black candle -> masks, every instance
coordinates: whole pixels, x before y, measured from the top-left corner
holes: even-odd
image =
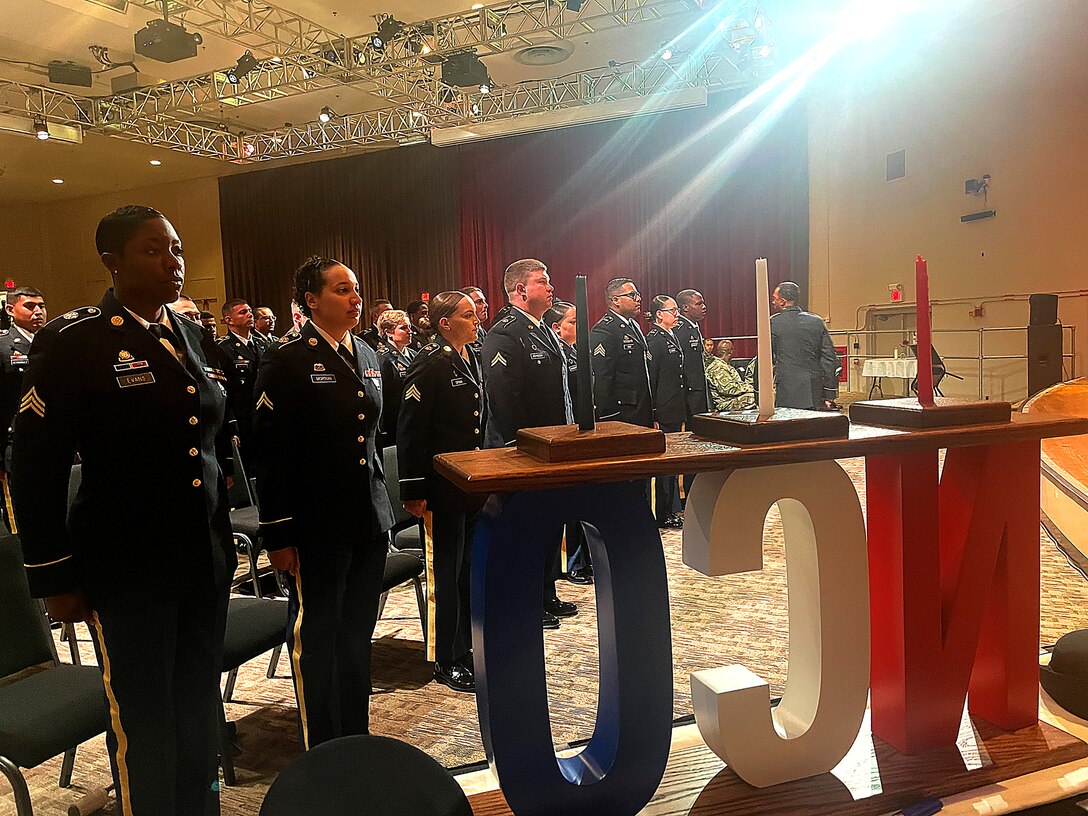
[[[595,429],[591,369],[590,332],[589,321],[586,276],[575,276],[576,323],[577,331],[576,346],[578,367],[577,378],[577,404],[575,408],[575,415],[580,430],[587,431]]]

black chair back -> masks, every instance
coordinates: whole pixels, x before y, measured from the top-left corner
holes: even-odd
[[[383,448],[383,465],[387,490],[392,508],[394,519],[394,532],[404,529],[419,521],[404,508],[399,491],[399,468],[396,445]]]
[[[5,677],[37,664],[54,662],[54,654],[51,645],[50,636],[38,601],[31,596],[24,566],[21,544],[17,536],[5,532],[0,538],[0,677]]]

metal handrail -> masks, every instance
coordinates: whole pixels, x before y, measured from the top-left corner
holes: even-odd
[[[985,355],[985,335],[999,332],[1027,332],[1028,326],[1000,326],[987,327],[934,329],[933,334],[975,333],[978,338],[978,350],[976,355],[972,356],[942,354],[942,359],[950,361],[973,361],[977,363],[978,397],[984,399],[983,388],[985,363],[989,361],[1012,360],[1027,360],[1029,355]],[[832,338],[843,338],[848,351],[845,356],[847,360],[883,359],[885,355],[868,354],[859,352],[861,337],[873,335],[890,335],[911,336],[913,330],[895,329],[851,329],[828,331]],[[1070,351],[1066,352],[1064,341],[1061,357],[1063,361],[1063,374],[1067,359],[1069,364],[1069,379],[1076,379],[1076,325],[1062,325],[1063,336],[1068,330]],[[726,339],[733,341],[742,340],[756,340],[758,336],[752,335],[707,338],[716,342]]]

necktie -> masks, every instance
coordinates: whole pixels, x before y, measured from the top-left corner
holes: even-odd
[[[177,360],[182,361],[181,349],[183,348],[178,338],[170,328],[160,323],[156,323],[148,325],[148,330]]]
[[[337,350],[339,354],[353,371],[357,372],[357,369],[355,357],[345,344],[342,343],[338,345]]]

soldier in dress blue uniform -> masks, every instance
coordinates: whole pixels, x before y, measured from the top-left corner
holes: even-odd
[[[684,351],[685,392],[687,399],[686,428],[690,430],[694,415],[709,411],[709,387],[704,362],[704,340],[700,326],[707,316],[707,308],[703,295],[695,289],[685,289],[677,293],[675,300],[680,311],[677,324],[672,331]],[[686,498],[694,478],[694,474],[684,474],[684,492],[681,501],[682,506],[686,504]]]
[[[11,516],[9,483],[11,471],[11,427],[14,421],[22,394],[22,379],[29,362],[29,355],[35,334],[46,324],[47,312],[44,297],[40,291],[32,287],[20,286],[10,291],[7,296],[6,311],[11,322],[10,328],[0,334],[0,458],[0,480],[2,480],[3,500],[0,511],[7,526],[11,530]]]
[[[615,278],[607,284],[605,293],[610,309],[593,327],[590,338],[593,375],[594,400],[599,421],[616,420],[646,427],[653,427],[653,407],[649,384],[648,351],[645,338],[637,321],[641,305],[641,296],[632,280],[628,278]]]
[[[254,432],[262,541],[274,567],[290,574],[288,640],[299,715],[300,740],[304,750],[336,737],[368,733],[372,633],[376,622],[387,548],[386,534],[393,522],[377,440],[382,405],[381,380],[375,351],[351,335],[359,320],[361,301],[353,271],[333,259],[311,258],[295,272],[295,298],[309,319],[296,338],[280,343],[263,358],[257,381]]]
[[[572,304],[561,301],[555,301],[545,314],[543,320],[560,339],[566,359],[568,376],[567,380],[572,406],[577,405],[578,393],[577,373],[578,369],[576,346],[577,334],[576,307]],[[565,533],[566,555],[566,578],[569,582],[580,585],[593,584],[593,570],[588,547],[581,524],[567,524]]]
[[[217,717],[228,590],[236,564],[227,505],[225,477],[217,454],[229,444],[225,431],[226,393],[201,350],[202,328],[163,307],[178,296],[185,276],[181,240],[162,214],[148,207],[126,206],[106,216],[97,227],[96,246],[114,284],[98,305],[69,312],[47,324],[35,337],[14,433],[14,504],[32,593],[43,598],[54,621],[89,622],[103,675],[111,722],[107,738],[121,813],[137,816],[184,816],[219,813],[216,765]],[[82,479],[69,511],[67,490],[75,453],[82,460]]]
[[[377,321],[377,328],[381,337],[376,348],[381,370],[383,391],[382,436],[382,448],[396,444],[397,425],[403,390],[403,381],[412,360],[416,355],[410,348],[411,330],[406,311],[389,309],[382,312]]]
[[[487,332],[483,327],[488,318],[489,306],[485,293],[478,287],[470,286],[459,290],[472,299],[476,312],[478,323],[476,338],[470,345],[474,353],[479,358],[482,353],[482,345]]]
[[[678,309],[676,301],[666,295],[659,295],[654,298],[647,316],[655,325],[646,336],[650,357],[649,374],[655,421],[660,430],[668,433],[681,431],[687,412],[684,347],[673,331],[678,319]],[[660,527],[683,527],[683,521],[679,513],[680,505],[677,476],[657,476],[655,480],[655,513]]]
[[[280,339],[274,334],[277,317],[271,308],[267,306],[258,306],[255,311],[253,333],[256,338],[263,346],[266,350]]]
[[[488,415],[480,364],[470,347],[478,325],[472,300],[460,292],[443,292],[431,301],[430,316],[439,333],[439,340],[424,347],[408,369],[398,424],[398,454],[401,496],[406,510],[425,521],[429,592],[434,600],[427,641],[436,680],[459,692],[475,691],[471,649],[470,581],[472,536],[483,498],[465,495],[433,470],[433,456],[447,452],[480,449]]]
[[[387,299],[378,299],[372,302],[367,312],[369,323],[367,327],[358,333],[359,337],[376,351],[383,338],[379,325],[379,320],[382,314],[393,309],[392,304]]]
[[[546,266],[537,259],[524,259],[512,263],[504,274],[504,287],[511,308],[506,317],[494,324],[484,340],[482,362],[491,417],[488,429],[488,444],[493,447],[515,445],[517,431],[524,428],[570,424],[574,421],[568,387],[566,358],[561,342],[541,319],[552,303],[552,288]],[[554,581],[559,577],[562,540],[559,535],[548,558],[543,590],[543,623],[548,628],[558,628],[560,617],[568,617],[577,613],[577,606],[557,598]]]
[[[253,332],[254,314],[246,300],[234,298],[226,301],[221,309],[228,329],[227,335],[218,342],[219,352],[219,367],[227,377],[227,388],[236,425],[236,433],[240,441],[240,450],[247,467],[251,467],[253,462],[253,448],[252,431],[254,396],[254,385],[261,356],[265,348],[263,341],[259,340]]]

